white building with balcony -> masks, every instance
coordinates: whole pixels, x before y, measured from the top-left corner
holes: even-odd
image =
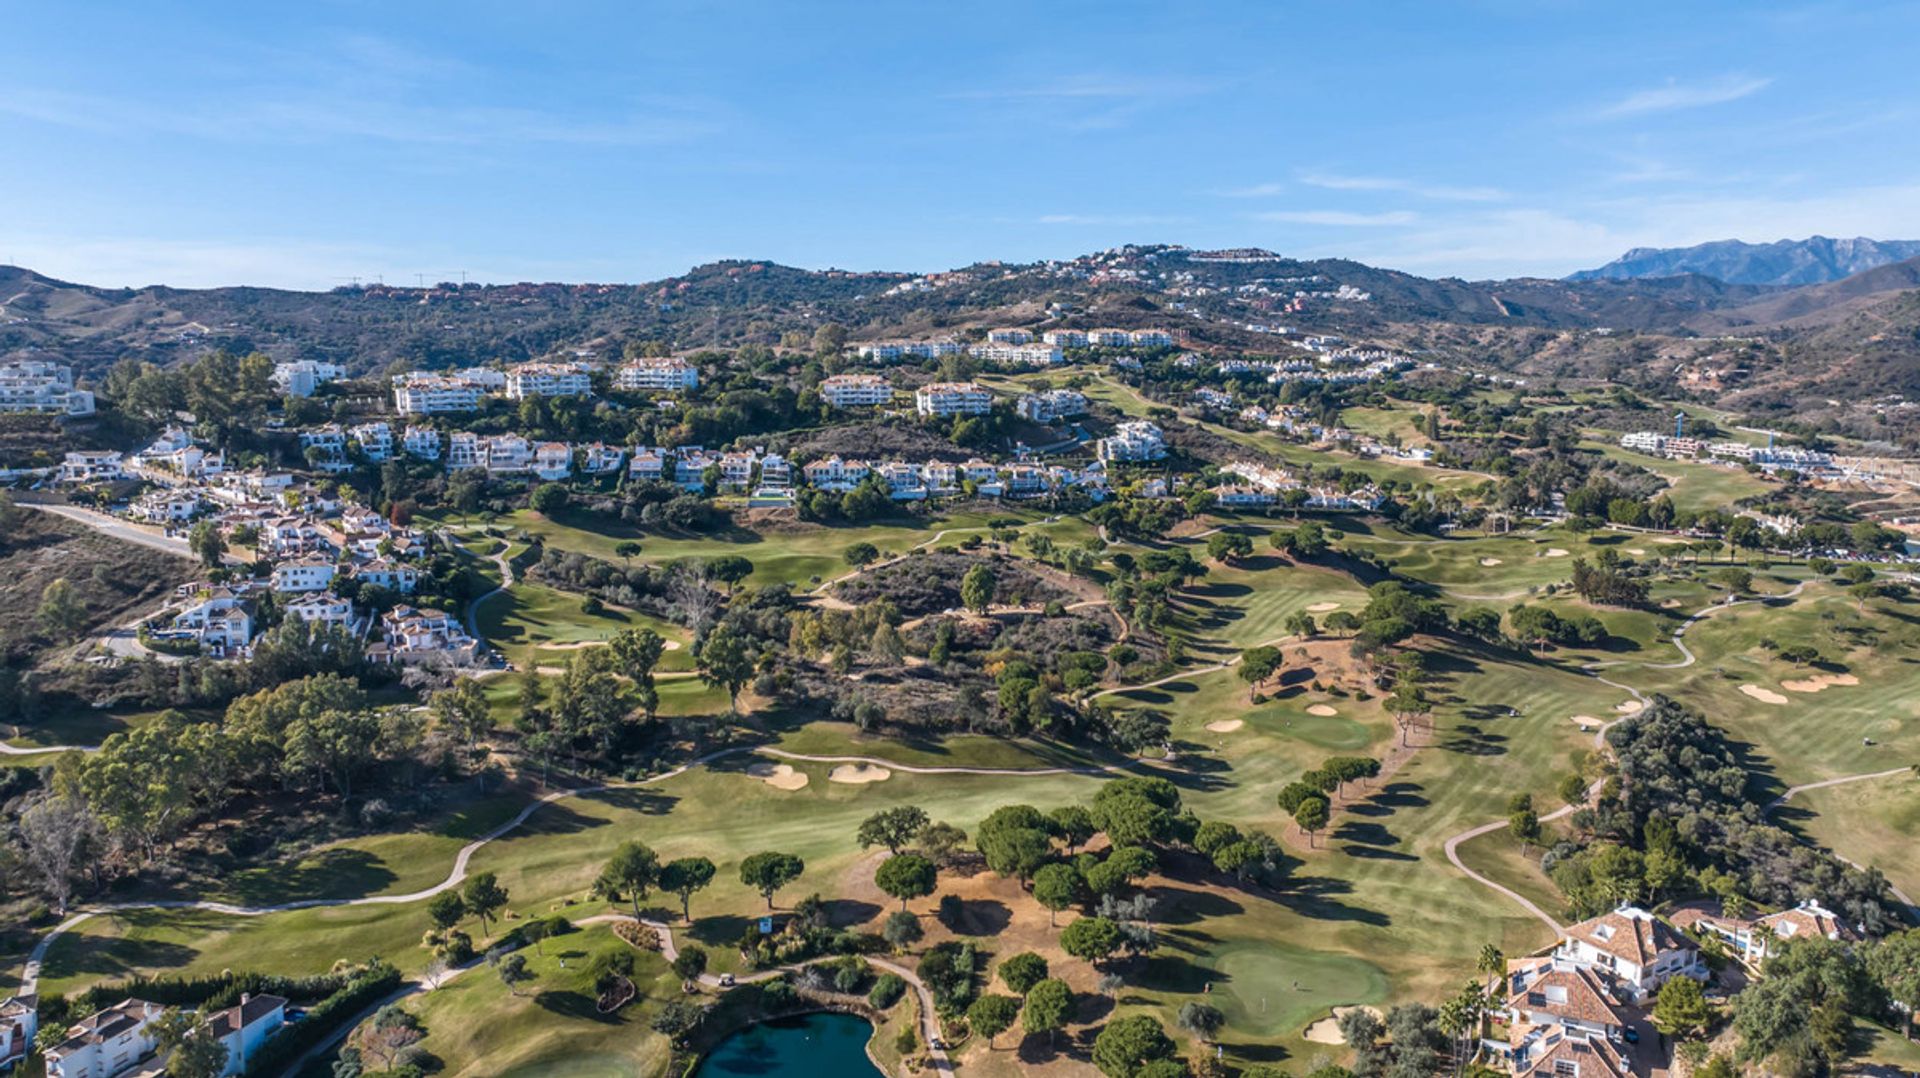
[[[1168,454],[1163,432],[1157,425],[1147,421],[1131,421],[1118,424],[1113,434],[1097,443],[1097,455],[1101,461],[1118,462],[1145,462],[1163,459]]]
[[[986,414],[991,410],[992,394],[984,387],[972,382],[929,383],[915,391],[916,412],[926,416],[940,416]]]
[[[834,408],[867,407],[889,404],[893,396],[893,388],[888,380],[881,375],[848,373],[831,376],[821,382],[819,389],[822,398]]]
[[[695,390],[699,383],[699,372],[696,366],[679,357],[648,357],[625,363],[616,372],[614,385],[618,389],[629,392],[685,392]]]
[[[35,360],[15,360],[0,365],[0,413],[28,413],[75,417],[91,415],[95,410],[94,395],[89,391],[76,388],[71,367],[64,364]]]
[[[427,372],[414,372],[394,378],[395,409],[402,415],[429,415],[473,411],[477,409],[486,390],[479,382],[464,377],[432,374]]]
[[[132,1070],[155,1052],[158,1043],[152,1024],[166,1012],[160,1004],[129,998],[69,1026],[66,1039],[44,1053],[45,1070],[49,1078],[115,1078]]]
[[[592,390],[590,372],[577,364],[536,362],[523,364],[505,372],[505,395],[510,399],[517,400],[534,397],[590,395]]]

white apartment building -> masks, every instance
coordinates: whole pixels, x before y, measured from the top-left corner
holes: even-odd
[[[892,340],[871,342],[859,346],[856,351],[858,356],[877,362],[891,362],[907,359],[934,359],[961,353],[964,347],[956,340],[949,338],[927,341]]]
[[[1065,355],[1059,346],[1047,344],[1018,344],[990,341],[973,346],[971,353],[975,358],[988,362],[1030,366],[1053,366],[1062,363]]]
[[[272,383],[288,396],[305,398],[312,396],[318,387],[328,382],[345,377],[345,369],[337,364],[308,360],[276,363],[271,376]]]
[[[25,1059],[34,1041],[37,1030],[37,999],[31,995],[26,997],[10,997],[0,1003],[0,1070],[7,1070]]]
[[[992,394],[986,388],[971,382],[958,383],[931,383],[915,390],[916,412],[928,416],[947,416],[959,414],[987,414],[991,409]]]
[[[73,372],[69,365],[37,360],[18,360],[0,364],[0,413],[33,413],[76,417],[90,415],[95,411],[94,395],[89,391],[75,388]]]
[[[1026,344],[1034,341],[1034,336],[1029,330],[1018,328],[996,328],[988,331],[987,338],[989,342],[1012,344]]]
[[[572,449],[566,442],[543,442],[534,447],[531,468],[535,475],[542,480],[553,481],[565,479],[571,473]]]
[[[1016,409],[1019,415],[1033,422],[1048,423],[1056,419],[1082,415],[1088,410],[1088,399],[1077,391],[1066,389],[1053,389],[1038,393],[1024,395],[1017,400]]]
[[[68,451],[64,456],[58,481],[68,483],[83,483],[116,480],[125,477],[123,454],[117,451],[96,450]]]
[[[668,455],[662,448],[644,447],[636,447],[628,464],[628,473],[631,478],[643,481],[657,481],[665,478]]]
[[[350,572],[353,578],[363,583],[382,587],[402,595],[411,595],[416,591],[422,574],[415,566],[385,558],[375,559],[353,567]]]
[[[1117,425],[1112,435],[1099,440],[1096,447],[1098,458],[1103,461],[1124,462],[1141,462],[1158,460],[1165,457],[1167,451],[1163,433],[1157,425],[1147,421],[1129,421]]]
[[[1083,348],[1088,346],[1088,336],[1084,330],[1048,330],[1040,337],[1044,343],[1062,348]]]
[[[678,357],[649,357],[622,364],[615,376],[615,387],[624,391],[674,392],[693,391],[699,384],[699,372],[697,367]]]
[[[479,436],[471,432],[461,431],[452,433],[449,437],[447,447],[447,470],[452,471],[485,468],[485,460]]]
[[[844,460],[837,455],[808,463],[803,470],[809,485],[819,489],[842,492],[852,490],[873,470],[867,462],[855,460]]]
[[[129,998],[69,1026],[66,1039],[43,1054],[48,1078],[113,1078],[130,1070],[155,1051],[158,1042],[150,1026],[166,1011],[160,1004]]]
[[[480,383],[463,377],[438,375],[421,371],[395,377],[394,388],[396,410],[403,415],[425,415],[472,411],[478,408],[484,389]]]
[[[243,1073],[261,1045],[284,1025],[288,999],[273,995],[254,995],[243,993],[237,1005],[215,1013],[205,1018],[203,1025],[227,1050],[226,1064],[221,1073],[222,1078]]]
[[[785,489],[791,485],[792,477],[791,463],[784,457],[775,452],[762,457],[760,464],[760,488],[774,490]]]
[[[1620,437],[1619,443],[1622,448],[1651,455],[1661,455],[1668,439],[1665,435],[1651,431],[1640,431],[1626,434]]]
[[[351,603],[345,599],[322,592],[309,594],[285,605],[286,616],[298,618],[310,624],[335,626],[342,628],[350,627],[354,619],[354,611]]]
[[[534,452],[532,444],[525,438],[517,434],[504,434],[481,439],[480,445],[486,471],[494,475],[516,474],[528,471],[533,466]]]
[[[581,469],[585,474],[602,475],[618,471],[625,459],[625,450],[618,446],[612,446],[596,441],[579,447],[581,455]]]
[[[1087,330],[1087,338],[1090,345],[1098,347],[1125,348],[1132,346],[1133,340],[1131,332],[1123,329],[1106,328]]]
[[[352,441],[358,444],[365,458],[373,462],[384,462],[393,456],[393,435],[391,427],[383,420],[354,426],[348,432]]]
[[[165,525],[182,523],[192,519],[205,503],[196,491],[157,489],[146,494],[131,504],[129,514],[133,519],[145,522]]]
[[[1156,329],[1133,330],[1130,335],[1130,346],[1136,348],[1172,347],[1175,342],[1172,334],[1166,330]]]
[[[589,395],[592,391],[590,374],[585,368],[575,364],[557,363],[526,363],[512,369],[505,374],[505,394],[510,399],[517,400],[533,397]]]
[[[333,562],[317,558],[306,558],[277,564],[272,573],[272,589],[281,594],[320,591],[329,587],[337,571]]]
[[[824,379],[818,387],[822,398],[831,406],[837,408],[878,406],[889,403],[893,395],[893,389],[889,381],[883,376],[871,374],[839,374]]]
[[[507,375],[505,371],[490,367],[468,367],[454,372],[454,376],[479,386],[484,392],[503,393],[507,386]]]
[[[425,460],[437,460],[441,454],[441,441],[439,432],[429,427],[410,425],[405,430],[402,440],[402,448],[408,455]]]

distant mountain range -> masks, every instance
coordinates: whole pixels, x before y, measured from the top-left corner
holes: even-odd
[[[1697,274],[1733,284],[1768,286],[1797,286],[1834,281],[1885,265],[1920,257],[1920,240],[1880,241],[1861,237],[1843,239],[1815,236],[1802,240],[1785,240],[1764,244],[1752,244],[1736,240],[1717,241],[1684,248],[1636,248],[1604,266],[1571,274],[1568,281],[1642,279]]]

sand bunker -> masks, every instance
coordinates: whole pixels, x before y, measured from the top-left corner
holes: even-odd
[[[1238,719],[1229,719],[1208,723],[1205,728],[1210,732],[1219,733],[1230,733],[1241,729],[1244,725],[1244,720]]]
[[[1544,557],[1553,558],[1565,557],[1569,555],[1570,551],[1564,548],[1553,547],[1548,549],[1544,552]]]
[[[1643,548],[1633,547],[1625,548],[1626,553],[1636,556],[1645,556],[1648,552]]]
[[[1660,605],[1662,609],[1674,609],[1678,608],[1682,605],[1681,600],[1673,597],[1663,601]]]
[[[1338,609],[1341,604],[1337,602],[1322,602],[1313,604],[1305,608],[1307,612],[1314,613],[1323,613],[1332,611]]]
[[[1332,706],[1325,704],[1315,704],[1306,708],[1307,713],[1313,715],[1323,717],[1332,717],[1338,714],[1337,710]]]
[[[808,785],[810,777],[804,772],[798,771],[790,765],[764,762],[756,762],[748,766],[747,774],[751,777],[758,779],[775,788],[787,791],[796,791]]]
[[[888,780],[892,773],[889,769],[872,764],[841,764],[831,769],[827,778],[832,782],[858,785]]]
[[[1740,691],[1749,697],[1764,703],[1776,705],[1783,705],[1789,702],[1788,698],[1772,690],[1749,683],[1740,686]]]
[[[1592,716],[1583,714],[1571,716],[1571,721],[1583,728],[1594,726],[1600,724],[1600,720]]]
[[[1495,557],[1484,557],[1479,560],[1479,565],[1486,567],[1494,567],[1503,564],[1503,559]]]
[[[1629,715],[1636,714],[1645,708],[1645,704],[1637,700],[1629,700],[1617,705],[1614,710],[1621,715]]]
[[[1334,1008],[1330,1016],[1311,1023],[1304,1032],[1304,1039],[1313,1043],[1329,1045],[1341,1045],[1345,1043],[1339,1029],[1339,1019],[1346,1014],[1358,1010],[1368,1011],[1378,1017],[1382,1014],[1377,1008],[1365,1007],[1343,1006]]]
[[[1855,686],[1860,683],[1858,678],[1851,674],[1840,674],[1836,675],[1822,674],[1806,679],[1782,681],[1782,688],[1794,693],[1817,693],[1828,687],[1837,686]]]

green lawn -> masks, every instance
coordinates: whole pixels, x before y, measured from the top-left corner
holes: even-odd
[[[1818,843],[1855,862],[1880,869],[1894,885],[1911,895],[1920,894],[1920,864],[1914,856],[1915,843],[1920,840],[1920,778],[1906,774],[1810,791],[1798,795],[1778,812],[1779,819]]]

